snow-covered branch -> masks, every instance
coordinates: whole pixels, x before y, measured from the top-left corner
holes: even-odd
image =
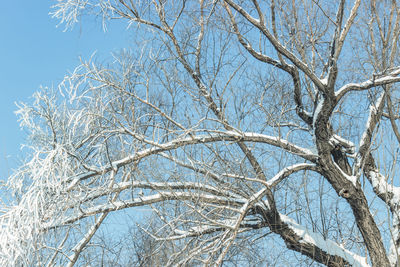
[[[334,134],[330,140],[331,144],[335,146],[339,146],[344,152],[349,154],[352,156],[356,151],[356,147],[354,143],[336,134]]]
[[[367,122],[366,123],[365,129],[360,141],[359,145],[359,149],[357,153],[355,163],[353,169],[353,174],[359,177],[360,176],[365,163],[370,153],[370,149],[373,139],[373,134],[379,121],[380,121],[381,115],[384,107],[386,94],[387,92],[383,91],[380,96],[376,102],[370,106],[370,110]]]
[[[239,133],[231,131],[228,131],[217,134],[200,135],[176,139],[164,144],[158,144],[153,147],[138,152],[133,155],[127,157],[113,162],[111,166],[95,171],[91,171],[77,175],[78,176],[67,178],[70,183],[68,190],[72,190],[75,185],[80,182],[96,175],[103,174],[117,168],[117,169],[130,163],[141,160],[141,159],[149,156],[189,145],[198,144],[204,144],[213,142],[230,141],[237,141],[263,143],[281,148],[288,152],[299,156],[310,161],[315,162],[317,158],[317,156],[311,152],[311,150],[298,146],[280,138],[256,133]]]
[[[374,87],[395,83],[400,81],[400,68],[396,68],[395,70],[387,74],[383,74],[376,77],[375,76],[371,79],[368,80],[361,83],[350,83],[343,86],[338,90],[335,93],[337,100],[341,99],[344,95],[351,91],[360,91],[369,89]]]
[[[122,201],[114,201],[108,204],[102,204],[85,209],[80,209],[80,214],[63,220],[56,225],[46,223],[42,229],[42,231],[46,231],[62,225],[68,225],[84,218],[101,213],[105,213],[129,208],[133,207],[146,206],[157,203],[176,200],[183,201],[200,201],[203,203],[208,203],[218,205],[222,207],[226,206],[231,207],[240,206],[247,201],[244,199],[238,199],[230,198],[208,194],[192,192],[181,192],[159,191],[161,192],[151,195],[134,198],[130,200]]]
[[[319,170],[317,166],[313,164],[303,163],[299,163],[301,164],[297,164],[287,167],[283,169],[277,174],[272,178],[267,181],[267,185],[271,187],[275,187],[276,186],[284,179],[290,175],[296,172],[304,170],[310,170],[317,171]]]
[[[83,198],[79,200],[82,203],[87,203],[94,200],[112,193],[120,193],[126,190],[132,190],[136,189],[158,191],[164,190],[168,190],[172,192],[179,190],[183,190],[199,192],[209,193],[213,195],[237,198],[243,198],[234,192],[229,190],[229,188],[217,187],[196,182],[159,182],[137,181],[129,181],[127,182],[122,182],[117,184],[113,184],[112,188],[105,188],[102,190],[97,190],[87,194]],[[74,208],[72,206],[68,208]]]
[[[373,187],[374,190],[381,199],[388,203],[391,209],[396,210],[399,208],[400,198],[400,187],[396,186],[392,184],[388,183],[387,178],[376,169],[370,168],[368,168],[368,172],[365,174]]]
[[[398,56],[398,37],[400,33],[400,12],[396,1],[315,1],[238,1],[234,0],[166,1],[57,0],[50,14],[68,28],[82,19],[94,14],[105,23],[121,23],[134,38],[132,46],[112,54],[110,62],[95,54],[85,60],[54,89],[43,87],[34,96],[31,104],[19,103],[17,113],[21,127],[26,131],[25,160],[1,188],[6,194],[0,208],[0,266],[85,265],[98,266],[110,264],[150,266],[191,266],[228,264],[263,266],[275,261],[277,265],[304,265],[314,262],[328,266],[397,266],[400,258],[400,189],[395,179],[386,178],[387,169],[396,178],[399,152],[390,142],[397,130],[399,94],[400,67],[393,67]],[[106,236],[117,216],[124,224],[132,239]],[[302,257],[285,256],[288,249],[300,253]],[[369,181],[373,191],[363,186],[363,176]],[[364,74],[380,71],[365,82]],[[388,120],[381,120],[382,114],[390,118],[391,128]],[[278,238],[287,246],[275,245]],[[379,92],[376,102],[366,108]]]
[[[312,231],[308,229],[301,225],[297,224],[294,220],[287,216],[280,214],[280,218],[284,224],[286,224],[290,230],[292,230],[298,238],[296,241],[304,246],[308,245],[317,248],[316,253],[326,253],[334,257],[339,257],[344,260],[343,265],[349,264],[352,266],[362,267],[366,267],[371,266],[367,263],[367,259],[348,250],[342,246],[331,240],[325,238],[320,234]]]

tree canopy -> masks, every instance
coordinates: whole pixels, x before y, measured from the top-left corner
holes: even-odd
[[[58,0],[52,8],[52,15],[68,30],[83,17],[100,18],[105,28],[116,19],[127,24],[127,34],[133,35],[131,47],[115,52],[108,62],[94,56],[85,60],[55,88],[43,88],[35,94],[33,103],[19,103],[17,112],[21,125],[29,133],[26,161],[9,177],[3,190],[12,194],[12,201],[2,202],[0,218],[0,266],[109,266],[278,266],[295,264],[337,266],[398,266],[400,251],[400,180],[397,176],[399,151],[400,65],[399,58],[400,8],[396,0],[364,1],[273,0],[269,1],[209,0],[150,1],[116,0]],[[117,220],[126,227],[112,227],[112,220]],[[113,238],[123,230],[126,239]]]

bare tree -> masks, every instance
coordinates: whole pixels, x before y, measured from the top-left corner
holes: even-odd
[[[33,104],[19,104],[18,116],[29,133],[29,158],[8,180],[6,190],[14,194],[16,202],[2,206],[0,241],[0,266],[41,266],[97,264],[124,264],[182,266],[293,265],[296,261],[308,265],[345,266],[398,266],[400,251],[400,181],[397,176],[400,135],[398,130],[400,65],[397,47],[400,30],[400,8],[396,0],[344,1],[293,0],[249,1],[228,0],[214,1],[59,0],[53,7],[53,15],[69,28],[83,16],[101,16],[105,25],[114,19],[125,20],[135,37],[131,48],[114,54],[110,64],[99,64],[95,57],[84,61],[55,89],[44,88],[35,94]],[[111,242],[112,236],[124,230],[131,233],[138,222],[141,230],[123,241]],[[112,227],[113,218],[122,225]]]

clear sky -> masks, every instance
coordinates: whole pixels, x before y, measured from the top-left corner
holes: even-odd
[[[97,56],[101,58],[108,58],[111,51],[117,51],[130,45],[128,40],[132,40],[126,30],[126,25],[112,23],[105,33],[102,28],[100,19],[76,24],[73,30],[64,31],[63,25],[57,27],[58,21],[52,18],[49,14],[51,7],[57,1],[43,0],[38,1],[26,0],[3,1],[0,11],[0,127],[0,178],[5,178],[9,173],[11,169],[16,167],[21,154],[20,147],[24,140],[24,133],[20,130],[15,113],[16,107],[15,103],[20,101],[27,102],[32,101],[31,96],[41,86],[56,87],[68,71],[72,71],[79,63],[79,57],[89,58],[92,53],[96,51]]]

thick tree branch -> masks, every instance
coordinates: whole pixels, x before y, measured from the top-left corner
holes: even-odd
[[[347,250],[331,240],[327,240],[320,235],[296,223],[293,219],[281,214],[275,214],[261,207],[264,206],[258,206],[260,212],[267,221],[271,231],[281,236],[281,237],[285,242],[288,248],[299,252],[317,261],[318,262],[327,266],[333,266],[337,267],[350,265],[355,266],[361,266],[365,267],[368,266],[366,259]]]

